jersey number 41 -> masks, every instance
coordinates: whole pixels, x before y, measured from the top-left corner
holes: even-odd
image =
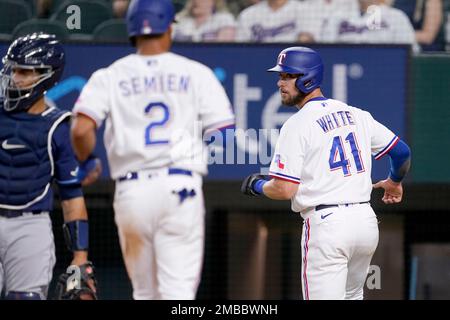
[[[356,136],[354,132],[350,132],[345,139],[345,144],[344,144],[341,136],[335,136],[333,139],[333,143],[330,151],[329,164],[331,171],[342,169],[344,176],[351,176],[350,168],[350,164],[345,151],[345,147],[349,145],[357,170],[357,174],[365,171],[363,163],[361,157],[361,153],[359,148],[357,142]]]

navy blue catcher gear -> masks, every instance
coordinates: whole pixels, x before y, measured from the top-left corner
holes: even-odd
[[[38,116],[24,112],[10,112],[0,109],[0,140],[1,144],[0,153],[0,195],[0,208],[15,210],[24,210],[43,199],[51,192],[52,177],[55,176],[55,161],[53,157],[52,148],[53,135],[58,125],[65,121],[69,121],[70,112],[56,108],[51,108]]]
[[[61,77],[65,63],[65,54],[63,48],[54,35],[42,33],[33,33],[16,39],[10,46],[2,61],[3,67],[1,74],[1,87],[3,102],[3,106],[6,111],[21,111],[26,110],[45,94],[45,91],[54,86]],[[37,73],[36,82],[30,86],[23,88],[19,88],[14,81],[13,74],[16,69],[24,69],[33,70]]]
[[[296,87],[302,92],[306,94],[311,92],[322,84],[324,66],[321,58],[317,52],[307,47],[292,47],[282,50],[278,56],[277,65],[266,71],[273,72],[282,72],[292,74],[300,74],[296,81]]]
[[[171,23],[174,22],[175,14],[175,9],[171,0],[132,0],[129,6],[126,17],[128,34],[130,38],[141,35],[156,35],[165,33],[168,29]]]

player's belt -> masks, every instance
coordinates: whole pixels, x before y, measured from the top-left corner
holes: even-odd
[[[13,210],[0,208],[0,215],[1,217],[10,218],[14,218],[22,216],[31,215],[37,215],[46,213],[50,213],[48,211],[38,210],[25,211],[19,210]]]
[[[187,175],[192,176],[192,171],[178,168],[169,168],[168,173],[170,175],[176,174]]]
[[[319,205],[315,207],[316,212],[317,211],[321,210],[335,207],[339,207],[339,205],[337,204],[334,204],[330,205]],[[354,203],[341,204],[344,206],[348,206],[356,204],[365,204],[370,202],[368,201],[364,202]]]
[[[192,171],[178,168],[168,168],[168,174],[171,175],[185,175],[192,176]],[[128,172],[127,174],[118,178],[119,183],[120,182],[128,180],[134,180],[139,179],[139,175],[141,174],[142,176],[142,173],[138,172]],[[151,177],[152,173],[146,175],[147,177]]]

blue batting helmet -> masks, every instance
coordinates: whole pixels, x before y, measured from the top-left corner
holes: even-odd
[[[65,54],[63,48],[54,35],[42,33],[35,33],[20,37],[12,43],[2,61],[3,67],[0,73],[1,81],[1,94],[3,101],[3,108],[7,111],[15,111],[26,110],[45,94],[45,91],[54,86],[59,80],[63,72],[65,63]],[[14,80],[13,74],[16,69],[23,69],[34,70],[37,74],[36,81],[31,85],[27,87],[18,87]]]
[[[291,47],[283,50],[278,56],[277,65],[266,71],[273,72],[283,72],[291,74],[300,74],[296,81],[296,87],[302,92],[306,94],[311,92],[322,84],[324,66],[321,58],[317,52],[309,48],[303,47]]]
[[[171,0],[132,0],[129,6],[126,17],[128,34],[130,38],[141,35],[156,35],[165,33],[168,29],[171,23],[174,22],[175,14],[175,9]]]

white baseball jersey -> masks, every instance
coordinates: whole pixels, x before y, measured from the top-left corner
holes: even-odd
[[[330,19],[325,27],[321,38],[322,42],[329,42],[334,43],[338,42],[351,43],[374,43],[397,44],[411,44],[416,52],[420,49],[415,39],[415,32],[406,14],[399,10],[385,5],[373,6],[371,10],[362,15],[350,18],[336,17]]]
[[[292,198],[292,210],[296,212],[305,212],[311,208],[323,204],[339,204],[356,203],[369,201],[372,189],[371,172],[371,155],[378,159],[389,151],[397,142],[399,138],[390,130],[372,118],[370,113],[336,100],[323,98],[316,98],[311,100],[285,122],[281,129],[270,168],[270,176],[299,184],[298,193]],[[303,213],[301,217],[306,218]]]
[[[195,42],[204,41],[216,41],[220,30],[228,27],[235,28],[236,23],[233,15],[227,12],[217,12],[209,17],[203,24],[197,26],[194,18],[187,16],[177,19],[177,23],[173,25],[174,29],[173,37],[174,41],[191,41]]]
[[[350,18],[359,15],[359,5],[357,0],[309,0],[302,3],[301,13],[302,31],[311,34],[316,42],[322,42],[322,36],[324,29],[328,22],[333,17],[339,17]]]
[[[301,26],[300,21],[303,17],[299,14],[300,4],[295,0],[290,0],[284,5],[280,9],[274,10],[268,5],[267,1],[263,1],[247,8],[241,12],[238,18],[237,41],[248,42],[284,42],[297,41]]]
[[[217,128],[234,123],[234,117],[230,102],[224,89],[209,68],[200,63],[170,52],[157,55],[147,56],[132,54],[118,60],[107,68],[96,71],[83,89],[73,111],[85,114],[95,120],[98,128],[106,118],[106,125],[104,139],[112,178],[115,179],[130,172],[142,169],[172,166],[182,168],[203,174],[207,173],[206,159],[207,153],[202,140],[202,131],[212,128]]]

